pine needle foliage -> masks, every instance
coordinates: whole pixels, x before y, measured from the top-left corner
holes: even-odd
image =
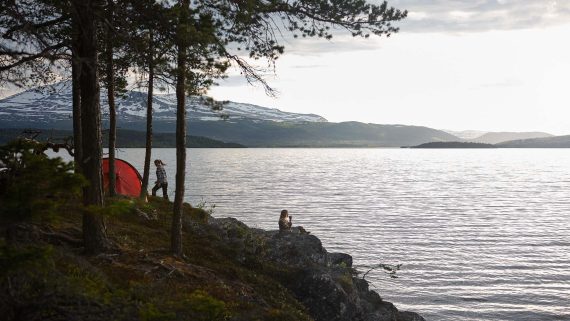
[[[5,219],[19,221],[35,218],[48,219],[64,204],[68,201],[78,197],[85,182],[84,178],[73,172],[73,164],[65,162],[60,158],[49,158],[42,153],[36,153],[41,144],[29,141],[18,140],[0,147],[0,178],[2,182],[0,189],[0,218]]]

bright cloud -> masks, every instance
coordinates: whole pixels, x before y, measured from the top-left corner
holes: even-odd
[[[400,24],[402,30],[409,32],[454,32],[458,31],[467,32],[475,32],[501,30],[524,29],[538,27],[556,26],[570,21],[570,1],[562,0],[465,0],[461,1],[455,0],[391,0],[390,5],[409,11],[411,19],[408,19]],[[418,14],[423,19],[417,19]]]
[[[430,33],[409,33],[404,31],[391,39],[369,39],[367,45],[355,44],[360,50],[352,51],[331,49],[325,52],[307,55],[302,51],[284,56],[278,63],[276,73],[267,80],[281,92],[278,99],[266,98],[260,90],[247,85],[213,88],[212,93],[215,97],[256,103],[289,111],[317,113],[332,121],[354,120],[367,122],[423,125],[438,128],[522,131],[539,130],[559,134],[570,134],[570,98],[567,93],[567,76],[570,72],[570,45],[563,41],[570,33],[570,25],[551,27],[478,32]]]

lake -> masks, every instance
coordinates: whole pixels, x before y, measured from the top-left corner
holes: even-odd
[[[570,320],[570,149],[448,149],[436,150],[406,149],[189,149],[186,200],[194,204],[214,205],[214,217],[236,217],[252,227],[276,230],[279,211],[288,209],[295,225],[301,225],[320,238],[327,249],[351,254],[360,270],[379,263],[403,264],[396,280],[376,269],[365,277],[383,298],[394,303],[399,309],[415,311],[432,321],[450,320]],[[154,149],[153,158],[160,158],[165,162],[172,196],[174,187],[175,149]],[[122,149],[117,155],[130,162],[142,172],[144,149]],[[155,177],[152,165],[151,183]]]

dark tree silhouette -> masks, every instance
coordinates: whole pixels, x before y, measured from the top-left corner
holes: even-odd
[[[180,0],[173,9],[179,14],[175,38],[177,53],[176,69],[177,123],[176,131],[177,143],[176,187],[171,237],[171,251],[176,255],[182,255],[181,231],[182,205],[184,192],[186,152],[185,145],[186,127],[185,94],[196,95],[213,84],[213,80],[224,72],[230,63],[240,68],[242,73],[250,83],[258,82],[262,84],[269,95],[274,94],[274,90],[263,79],[259,70],[253,67],[240,55],[231,48],[239,50],[243,47],[253,59],[267,59],[272,66],[285,49],[278,42],[282,29],[290,31],[294,36],[332,38],[334,27],[347,31],[354,36],[369,37],[370,34],[389,36],[399,30],[390,23],[406,18],[407,12],[389,7],[385,1],[379,5],[368,4],[365,0],[330,1],[326,0],[295,1],[277,0],[272,1],[206,0],[192,3],[188,0]]]
[[[100,92],[98,75],[97,44],[97,26],[96,13],[101,11],[96,1],[84,0],[72,0],[72,5],[74,24],[79,28],[78,57],[81,64],[81,70],[79,79],[81,98],[82,156],[81,166],[83,174],[89,182],[88,186],[84,188],[84,205],[89,206],[96,206],[100,207],[104,205],[101,173],[102,163],[101,114],[100,107]],[[103,252],[108,248],[108,244],[103,216],[87,207],[84,211],[83,218],[83,234],[85,250],[91,254]]]
[[[182,206],[185,188],[186,156],[186,97],[202,95],[233,63],[250,83],[260,82],[269,94],[275,93],[262,76],[262,70],[252,66],[244,54],[252,59],[266,59],[270,69],[286,48],[279,43],[286,33],[297,37],[316,37],[331,39],[335,33],[346,32],[356,37],[389,36],[399,29],[392,24],[406,17],[407,13],[388,6],[386,2],[376,5],[360,0],[331,1],[327,0],[206,0],[199,1],[181,0],[176,2],[144,0],[113,1],[109,0],[30,0],[26,1],[6,0],[0,3],[0,34],[4,40],[0,45],[0,84],[7,82],[19,84],[48,83],[56,78],[58,68],[71,62],[74,93],[74,135],[80,152],[76,162],[90,183],[84,190],[84,205],[103,206],[101,174],[101,118],[99,96],[98,53],[103,53],[106,68],[102,68],[111,106],[111,139],[110,152],[114,152],[114,142],[116,124],[113,116],[116,79],[115,41],[126,47],[133,60],[143,57],[138,65],[148,72],[147,119],[147,146],[144,183],[148,185],[152,137],[152,98],[155,81],[162,76],[166,84],[176,88],[177,106],[176,147],[177,153],[175,197],[173,211],[171,252],[179,257],[183,255],[181,238]],[[107,247],[103,217],[87,210],[84,219],[84,235],[86,250],[91,253],[100,252]],[[131,26],[124,29],[115,27],[115,4],[121,4],[122,15]],[[102,28],[105,42],[98,42]]]
[[[176,122],[176,184],[175,197],[173,207],[173,216],[171,234],[171,250],[174,255],[178,256],[182,256],[182,243],[181,239],[183,200],[185,188],[186,158],[186,110],[185,106],[186,96],[186,79],[188,36],[187,33],[190,15],[190,0],[180,0],[180,7],[179,18],[176,33],[176,45],[178,54],[177,59],[176,82],[177,113]]]
[[[77,167],[90,183],[83,191],[83,200],[88,209],[90,205],[103,206],[101,174],[101,123],[99,103],[99,91],[97,69],[97,20],[95,15],[100,9],[100,2],[92,0],[82,0],[63,1],[47,0],[25,1],[8,0],[0,2],[0,32],[3,40],[0,44],[0,84],[8,82],[21,86],[31,86],[53,82],[70,63],[72,67],[72,83],[74,95],[74,126]],[[108,247],[103,217],[92,210],[86,210],[83,217],[83,231],[85,250],[89,253],[99,253]]]
[[[137,0],[131,2],[131,9],[128,15],[130,27],[127,48],[132,62],[136,65],[136,69],[139,74],[145,76],[138,81],[139,85],[147,88],[146,111],[146,143],[141,195],[141,199],[145,199],[148,192],[152,151],[152,119],[154,87],[158,85],[167,87],[173,84],[172,75],[167,71],[174,64],[173,51],[173,14],[167,8],[153,0]]]

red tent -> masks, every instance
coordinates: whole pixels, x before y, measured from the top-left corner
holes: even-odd
[[[142,186],[142,178],[139,172],[129,163],[120,159],[115,159],[116,187],[115,189],[117,194],[135,197],[139,197]],[[105,192],[108,192],[109,188],[109,158],[103,158],[103,184]]]

